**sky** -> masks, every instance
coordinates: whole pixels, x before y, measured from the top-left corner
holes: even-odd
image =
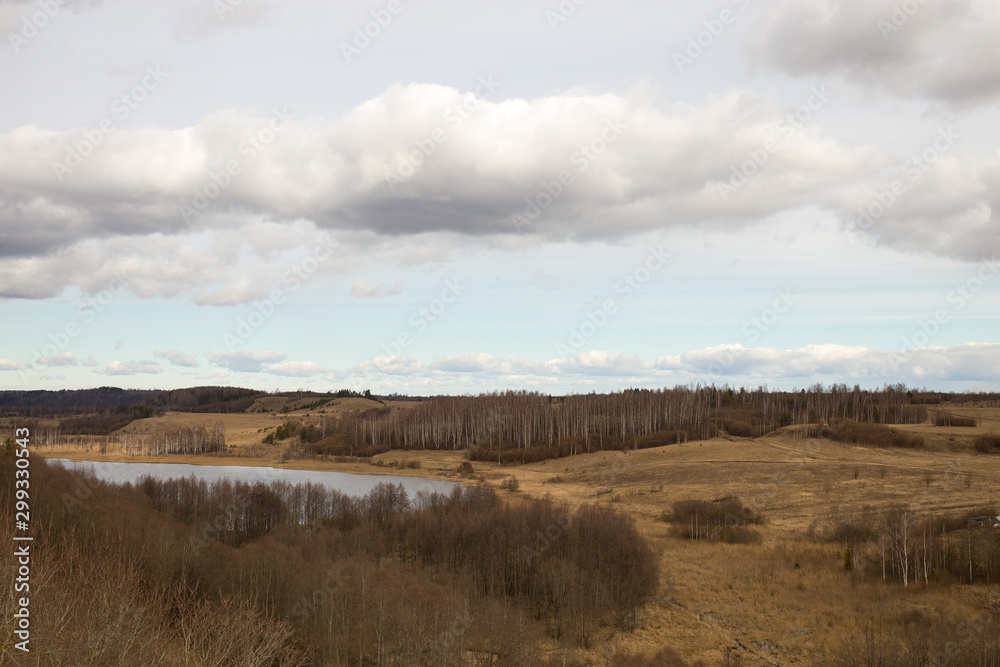
[[[273,2],[266,0],[0,0],[0,389],[146,388],[229,385],[269,390],[355,390],[422,395],[518,389],[557,393],[705,384],[793,389],[832,383],[877,387],[890,383],[947,391],[1000,390],[1000,219],[1000,40],[1000,4],[987,0],[717,0],[702,2],[619,0]]]

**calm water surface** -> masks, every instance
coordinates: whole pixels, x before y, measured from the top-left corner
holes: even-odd
[[[380,475],[364,475],[327,471],[309,471],[250,466],[200,465],[181,464],[74,461],[68,459],[50,458],[49,462],[58,463],[70,470],[92,469],[99,479],[115,483],[134,482],[143,476],[149,475],[162,480],[192,476],[210,483],[223,478],[251,483],[262,481],[266,483],[279,480],[294,484],[308,482],[319,483],[348,495],[359,496],[365,495],[380,483],[402,484],[411,499],[418,491],[448,493],[461,483],[426,479],[421,477]]]

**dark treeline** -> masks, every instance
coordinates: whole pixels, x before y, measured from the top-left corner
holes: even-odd
[[[505,504],[488,490],[464,489],[446,496],[421,494],[410,500],[400,486],[383,485],[364,498],[351,498],[315,485],[143,480],[135,485],[114,486],[32,459],[34,554],[32,574],[33,637],[44,638],[45,655],[22,657],[17,664],[186,665],[496,665],[547,664],[540,646],[586,646],[599,631],[628,630],[658,582],[655,559],[629,518],[609,510],[589,506],[570,512],[544,499]],[[2,487],[13,488],[13,466],[9,450],[0,455]],[[0,499],[4,538],[8,540],[13,510],[10,493]],[[3,596],[4,636],[9,632],[13,600]],[[6,571],[15,567],[8,549],[0,558]]]
[[[266,392],[250,389],[234,387],[205,386],[159,392],[145,401],[145,405],[164,411],[227,413],[243,412]]]
[[[107,435],[121,428],[138,419],[153,417],[159,414],[158,410],[138,403],[137,405],[125,405],[106,409],[99,412],[67,418],[59,422],[59,430],[65,434],[86,435]]]
[[[916,402],[913,392],[900,385],[870,391],[838,384],[826,389],[817,385],[809,390],[788,392],[711,387],[646,390],[634,389],[603,394],[574,395],[558,398],[534,392],[512,391],[471,396],[437,398],[405,410],[376,409],[343,415],[336,425],[325,426],[332,440],[315,449],[343,455],[369,455],[390,449],[468,449],[473,459],[523,462],[611,448],[631,447],[640,448],[713,437],[723,430],[737,437],[758,436],[781,426],[845,419],[883,424],[918,424],[927,418],[926,406]]]
[[[79,424],[86,429],[92,429],[103,422],[106,426],[110,416],[153,411],[221,412],[243,412],[259,397],[267,393],[262,391],[244,388],[203,386],[176,390],[127,390],[115,387],[103,387],[94,389],[50,391],[41,390],[21,391],[0,391],[0,413],[17,413],[22,416],[39,417],[77,415],[97,412],[97,418]]]
[[[89,412],[99,412],[106,409],[138,404],[162,392],[147,390],[126,390],[115,387],[101,387],[96,389],[51,391],[45,390],[11,391],[0,391],[0,413],[17,412],[24,416],[41,416],[79,414]]]

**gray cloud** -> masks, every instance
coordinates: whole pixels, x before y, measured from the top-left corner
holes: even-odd
[[[906,98],[924,98],[962,106],[993,103],[1000,99],[1000,48],[996,37],[1000,32],[1000,6],[990,0],[776,0],[760,6],[757,25],[750,31],[747,49],[753,63],[773,67],[794,76],[841,75],[867,88]]]
[[[218,227],[257,213],[279,220],[306,219],[325,227],[404,235],[443,230],[473,235],[516,233],[510,217],[527,209],[526,197],[544,210],[527,232],[583,238],[612,238],[661,226],[715,218],[738,220],[796,206],[848,183],[882,164],[871,148],[853,148],[809,132],[797,132],[755,187],[774,195],[766,203],[727,205],[716,195],[715,184],[730,177],[731,167],[767,137],[778,133],[783,114],[764,99],[742,92],[713,99],[696,115],[686,108],[657,109],[638,96],[568,94],[535,100],[481,101],[468,119],[456,125],[445,120],[464,95],[452,88],[418,84],[393,87],[332,125],[293,121],[258,152],[246,140],[268,131],[269,121],[219,112],[190,129],[115,130],[60,184],[51,165],[64,160],[68,148],[84,140],[83,131],[51,132],[28,126],[0,136],[0,216],[12,233],[0,251],[8,256],[36,256],[88,239],[165,235]],[[240,174],[230,177],[224,174],[227,161],[237,161]],[[401,165],[421,163],[401,178]],[[433,154],[425,156],[417,146],[433,146]],[[573,182],[564,186],[557,181],[562,172]],[[438,129],[444,134],[440,144],[430,139]],[[181,205],[196,213],[185,218]],[[810,179],[792,178],[808,171]],[[216,188],[213,178],[229,185]],[[206,204],[199,213],[194,202]]]
[[[38,364],[46,366],[74,366],[79,364],[74,353],[70,352],[64,352],[53,356],[38,360]]]
[[[200,305],[228,305],[258,298],[271,277],[263,274],[277,241],[259,236],[262,229],[283,229],[285,240],[306,240],[308,230],[337,229],[341,235],[367,235],[367,243],[400,236],[453,234],[456,238],[539,236],[550,239],[616,239],[666,227],[699,223],[742,224],[811,203],[837,209],[858,198],[864,181],[891,163],[891,158],[872,146],[850,147],[803,125],[789,125],[786,112],[760,96],[736,91],[711,99],[701,108],[653,106],[640,91],[630,95],[570,93],[532,100],[477,101],[465,120],[453,120],[452,111],[471,97],[441,85],[394,86],[331,125],[295,120],[270,135],[270,120],[220,112],[187,129],[115,130],[61,183],[52,169],[83,136],[83,131],[51,132],[30,125],[0,136],[0,221],[10,235],[1,246],[0,297],[46,298],[71,284],[96,283],[114,267],[129,275],[129,288],[138,296],[170,296],[191,291]],[[732,178],[733,169],[772,138],[781,143],[764,168],[729,199],[720,197],[720,185]],[[253,279],[230,268],[248,242],[254,247]],[[247,137],[272,137],[269,144],[253,149]],[[236,161],[239,174],[226,176],[226,163]]]

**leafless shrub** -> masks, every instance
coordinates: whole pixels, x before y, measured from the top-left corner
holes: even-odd
[[[839,441],[879,447],[921,448],[924,444],[924,439],[920,435],[905,433],[882,424],[866,422],[857,422],[845,419],[839,419],[834,421],[826,431],[827,437]]]
[[[1000,449],[1000,434],[992,433],[979,436],[974,442],[974,447],[979,451],[985,453],[992,453]]]
[[[933,422],[934,426],[977,427],[977,419],[955,415],[941,411],[937,411],[934,415]]]
[[[734,543],[758,543],[762,540],[760,534],[747,526],[764,523],[764,516],[743,504],[738,498],[730,497],[711,501],[691,499],[674,502],[672,513],[664,518],[674,524],[674,532],[679,536],[691,539],[704,539]]]

